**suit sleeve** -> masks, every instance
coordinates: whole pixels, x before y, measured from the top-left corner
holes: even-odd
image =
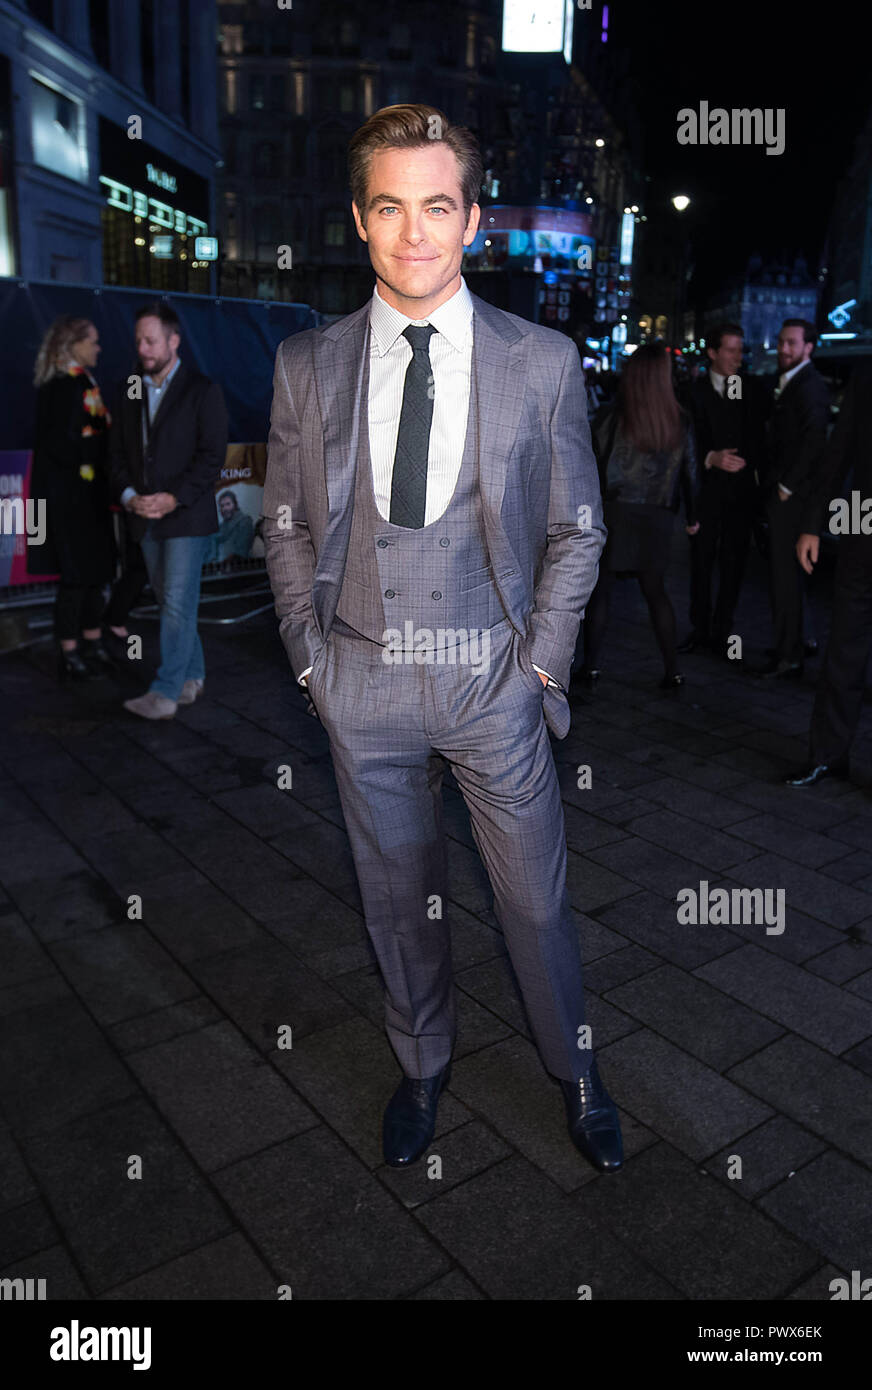
[[[585,385],[578,350],[571,342],[565,358],[551,421],[551,472],[546,547],[530,617],[530,660],[566,688],[569,684],[571,664],[580,622],[597,579],[599,560],[606,538],[597,468],[591,444]]]
[[[801,526],[803,533],[818,535],[826,526],[829,500],[837,496],[856,455],[857,406],[860,394],[858,374],[855,370],[850,378],[834,430],[828,444],[822,469],[804,509]],[[866,374],[864,386],[867,391],[872,387],[872,374]]]
[[[283,342],[276,352],[273,382],[273,393],[263,505],[263,537],[267,570],[274,597],[280,635],[292,668],[298,680],[312,664],[322,645],[314,615],[311,597],[316,561],[306,510],[302,476],[299,420],[288,377],[286,346]]]
[[[786,466],[782,465],[779,477],[775,480],[791,492],[807,490],[806,485],[815,486],[817,473],[826,449],[829,417],[829,392],[824,382],[814,383],[814,389],[806,389],[801,395],[797,404],[797,430],[799,441],[798,447]]]
[[[228,417],[222,389],[218,383],[210,382],[200,397],[197,419],[196,445],[190,466],[176,492],[179,507],[188,507],[194,504],[204,493],[213,489],[224,465],[228,435]]]
[[[701,482],[696,443],[696,434],[693,418],[688,415],[687,420],[681,466],[681,488],[685,511],[686,525],[694,525],[697,520]]]

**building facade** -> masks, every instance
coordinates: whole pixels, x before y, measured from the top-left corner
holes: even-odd
[[[215,179],[218,150],[215,41],[217,22],[214,0],[10,0],[0,0],[0,274],[80,284],[134,285],[161,291],[209,293],[215,288]]]
[[[782,323],[787,318],[800,318],[816,324],[820,289],[818,281],[809,271],[805,259],[798,254],[791,263],[780,261],[764,262],[758,254],[751,257],[743,275],[729,279],[721,293],[710,300],[704,315],[704,327],[707,332],[718,323],[728,321],[741,325],[744,331],[746,352],[752,367],[757,366],[765,352],[774,349]]]

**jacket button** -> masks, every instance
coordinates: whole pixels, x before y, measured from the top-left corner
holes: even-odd
[[[439,541],[440,546],[444,547],[448,547],[450,544],[450,539],[446,538],[440,538],[440,543]]]
[[[377,543],[379,548],[384,548],[388,546],[388,541],[384,539],[379,539]]]
[[[442,592],[437,590],[432,592],[431,597],[435,600],[440,600],[442,597]]]
[[[395,596],[395,590],[389,589],[385,591],[384,597],[391,599]]]

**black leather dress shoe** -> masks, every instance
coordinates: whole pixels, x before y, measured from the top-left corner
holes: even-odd
[[[423,1153],[433,1138],[439,1095],[450,1079],[451,1067],[450,1063],[433,1077],[421,1079],[405,1077],[386,1107],[383,1124],[383,1150],[386,1163],[393,1167],[403,1167],[414,1163]]]
[[[783,659],[777,660],[773,659],[764,667],[759,669],[756,674],[763,679],[801,679],[803,675],[803,665],[802,661],[791,662]]]
[[[617,1171],[623,1164],[623,1144],[617,1110],[602,1081],[594,1057],[588,1074],[576,1082],[561,1080],[567,1114],[569,1134],[575,1146],[600,1172]]]
[[[828,776],[844,778],[848,776],[848,763],[829,764],[821,763],[790,774],[783,779],[784,785],[798,787],[811,786]]]
[[[685,678],[683,674],[678,673],[670,676],[664,676],[659,683],[659,688],[665,690],[676,688],[682,686],[685,682]]]
[[[680,654],[689,654],[699,649],[705,649],[710,647],[711,643],[709,639],[701,637],[692,632],[688,636],[682,643],[678,645],[677,650]]]
[[[94,639],[82,638],[82,650],[84,659],[97,675],[107,675],[114,674],[117,669],[117,664],[102,638]]]

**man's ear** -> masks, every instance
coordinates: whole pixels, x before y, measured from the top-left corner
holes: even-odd
[[[177,353],[181,340],[180,334],[174,330],[169,336],[168,345],[172,353]]]
[[[357,205],[352,199],[351,207],[357,231],[360,239],[366,242],[368,240],[364,224]]]
[[[477,233],[479,225],[481,213],[481,209],[479,204],[473,203],[470,208],[470,212],[466,229],[463,235],[462,242],[463,246],[469,246],[474,239]]]

